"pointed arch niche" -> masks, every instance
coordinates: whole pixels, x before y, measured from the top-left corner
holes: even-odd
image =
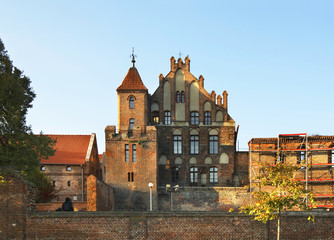
[[[185,82],[185,76],[184,72],[180,69],[176,72],[175,77],[175,94],[174,94],[176,97],[177,98],[177,92],[178,94],[178,98],[179,99],[175,99],[175,120],[178,121],[185,121],[185,106],[184,102]]]

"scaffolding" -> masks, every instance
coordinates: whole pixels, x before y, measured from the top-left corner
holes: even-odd
[[[334,208],[334,179],[333,175],[334,167],[334,136],[308,136],[307,133],[297,133],[295,134],[279,134],[277,138],[266,138],[252,139],[249,143],[249,179],[251,187],[253,183],[259,183],[253,179],[258,174],[261,161],[261,154],[265,154],[268,156],[275,156],[273,159],[276,161],[276,155],[279,154],[277,161],[288,161],[284,158],[289,154],[294,156],[290,157],[289,161],[296,161],[302,166],[299,171],[300,175],[293,180],[303,182],[306,190],[317,184],[328,184],[328,188],[331,188],[331,193],[324,193],[314,194],[314,199],[328,199],[331,204],[320,204],[316,207],[329,208]],[[321,160],[316,162],[314,156],[321,156]],[[324,175],[311,174],[314,172],[320,172],[323,171]],[[276,162],[273,162],[269,164],[274,166]],[[251,193],[250,195],[250,204],[252,200]],[[253,192],[252,188],[250,188],[250,192]],[[316,178],[311,176],[316,175]],[[325,175],[331,175],[329,177]]]

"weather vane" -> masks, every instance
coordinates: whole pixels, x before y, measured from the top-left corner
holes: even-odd
[[[131,62],[133,63],[133,67],[135,67],[135,58],[137,58],[137,55],[134,54],[134,47],[132,47],[132,55],[131,53],[130,58],[132,58],[132,61]]]

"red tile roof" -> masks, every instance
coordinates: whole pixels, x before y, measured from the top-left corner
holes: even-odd
[[[147,89],[143,83],[139,74],[136,68],[135,67],[131,67],[128,72],[122,83],[117,89],[117,91],[120,90],[143,90],[147,91]]]
[[[91,135],[46,135],[54,139],[58,140],[55,146],[56,151],[54,156],[52,156],[48,159],[43,159],[40,164],[67,164],[71,165],[84,164],[85,162],[87,152],[91,137]]]

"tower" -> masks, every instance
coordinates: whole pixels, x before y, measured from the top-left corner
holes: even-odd
[[[114,188],[115,209],[120,210],[124,209],[131,210],[145,210],[149,209],[150,189],[148,186],[149,182],[153,184],[152,192],[153,196],[153,209],[155,209],[157,203],[156,199],[157,179],[156,154],[157,150],[156,137],[156,130],[154,126],[147,126],[148,104],[148,91],[142,81],[138,71],[135,66],[135,57],[132,53],[132,61],[133,65],[128,72],[121,84],[117,89],[118,103],[118,132],[115,126],[107,126],[105,130],[106,138],[106,182]]]

